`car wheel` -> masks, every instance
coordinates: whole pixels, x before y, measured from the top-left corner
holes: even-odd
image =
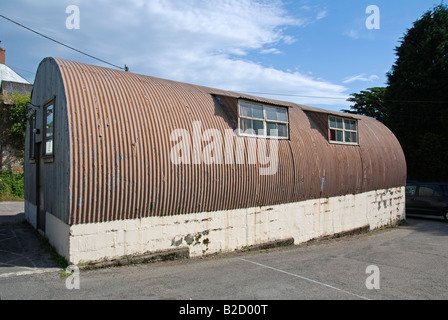
[[[444,213],[444,217],[445,221],[447,221],[448,223],[448,209],[445,209]]]

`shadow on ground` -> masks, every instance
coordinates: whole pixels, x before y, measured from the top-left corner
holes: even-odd
[[[425,215],[407,214],[407,219],[405,224],[407,228],[411,228],[416,231],[422,233],[430,233],[434,235],[441,236],[448,236],[448,222],[445,221],[443,217]],[[419,223],[425,221],[429,223]]]
[[[44,247],[43,242],[39,237],[38,233],[25,221],[25,216],[23,208],[23,203],[0,203],[0,278],[15,275],[53,270],[59,270],[57,263],[51,259],[50,251]]]

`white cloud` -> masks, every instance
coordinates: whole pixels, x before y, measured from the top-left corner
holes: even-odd
[[[145,15],[149,21],[156,21],[158,34],[151,31],[153,24],[144,24],[148,34],[148,55],[142,61],[150,61],[151,73],[176,80],[236,91],[270,92],[294,95],[336,97],[339,104],[345,97],[345,87],[316,79],[298,72],[293,73],[264,66],[253,61],[250,52],[277,54],[281,51],[271,46],[282,43],[287,46],[296,40],[284,31],[289,26],[300,26],[305,22],[288,16],[278,1],[267,1],[229,0],[219,2],[201,1],[185,2],[155,1],[145,6]],[[303,98],[289,96],[282,98],[302,103],[334,104],[335,100]],[[129,52],[129,56],[135,55]]]
[[[280,54],[281,52],[281,51],[275,48],[270,48],[268,49],[264,49],[260,51],[260,53],[265,54]]]
[[[326,18],[328,15],[328,11],[326,10],[322,10],[324,11],[320,11],[317,15],[316,20],[320,20]]]
[[[302,18],[294,17],[285,11],[282,1],[278,0],[153,0],[149,1],[139,0],[118,1],[102,0],[89,1],[85,0],[74,1],[81,11],[81,29],[76,31],[65,30],[65,7],[73,2],[62,3],[58,0],[43,0],[39,3],[26,1],[29,9],[28,15],[32,14],[34,7],[46,15],[37,15],[35,25],[40,23],[39,28],[56,28],[60,26],[58,39],[88,53],[119,65],[128,65],[133,72],[228,90],[286,94],[291,96],[278,96],[274,98],[306,104],[331,105],[345,101],[347,88],[314,77],[306,73],[286,71],[263,65],[256,60],[257,54],[277,54],[282,52],[278,47],[290,45],[296,41],[295,35],[287,32],[292,28],[303,28],[311,22],[323,18],[328,14],[325,10],[309,12],[302,11]],[[89,63],[98,63],[74,53],[65,51],[65,55],[59,57],[77,60],[85,59]],[[334,97],[339,99],[300,98],[296,96]],[[50,9],[58,5],[57,13]]]
[[[353,76],[345,78],[343,81],[344,85],[345,84],[351,83],[356,81],[371,82],[381,79],[378,77],[380,76],[374,75],[367,76],[366,74],[361,74],[359,75]]]
[[[373,33],[366,29],[358,28],[360,29],[351,29],[347,31],[344,32],[344,35],[350,37],[350,38],[355,40],[362,39],[374,39],[373,34]]]
[[[361,36],[359,31],[354,29],[349,29],[351,30],[346,31],[344,34],[353,39],[355,39],[355,40],[360,38]]]
[[[290,36],[285,36],[282,28],[288,26],[300,26],[303,22],[288,16],[277,1],[259,1],[239,0],[203,1],[197,0],[181,1],[155,0],[144,2],[134,0],[134,7],[128,3],[124,4],[125,8],[113,7],[115,19],[120,27],[127,21],[131,24],[139,23],[138,28],[144,29],[139,32],[145,38],[153,38],[153,32],[157,32],[165,37],[166,41],[180,41],[180,44],[190,44],[189,47],[194,50],[193,45],[203,50],[228,50],[232,51],[236,48],[243,50],[259,49],[268,44],[283,42],[291,43]],[[129,20],[129,11],[137,14]]]
[[[375,33],[368,29],[367,30],[366,23],[365,25],[367,16],[359,18],[357,18],[350,22],[348,24],[345,28],[343,34],[355,40],[364,39],[370,39],[370,40],[374,39],[374,35]]]

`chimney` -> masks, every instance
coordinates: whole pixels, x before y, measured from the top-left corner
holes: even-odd
[[[5,64],[5,54],[6,50],[0,47],[0,64]],[[1,40],[0,43],[1,45]]]

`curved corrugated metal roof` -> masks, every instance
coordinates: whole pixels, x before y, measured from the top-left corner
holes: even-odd
[[[396,138],[387,128],[374,119],[359,116],[359,146],[329,144],[326,131],[322,128],[322,110],[225,91],[182,83],[63,60],[55,59],[65,87],[70,146],[70,223],[75,224],[203,212],[262,206],[356,193],[406,185],[406,165],[403,152]],[[288,106],[290,117],[290,140],[279,140],[279,170],[274,176],[260,176],[259,165],[220,164],[175,165],[170,160],[170,151],[175,143],[170,141],[170,134],[177,129],[187,129],[191,134],[193,121],[201,122],[203,131],[215,128],[224,134],[224,130],[233,129],[227,111],[215,100],[214,95],[244,98],[266,103]],[[238,137],[243,141],[247,145],[251,138]]]

